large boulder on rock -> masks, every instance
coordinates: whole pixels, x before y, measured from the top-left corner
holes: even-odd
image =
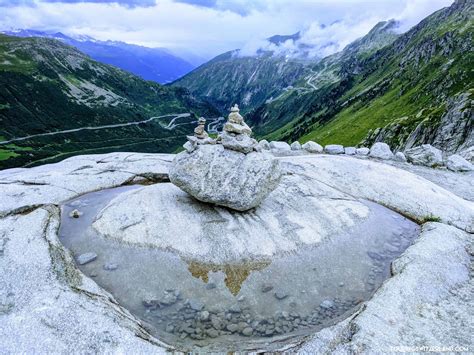
[[[301,144],[297,141],[294,142],[290,145],[291,149],[291,150],[298,151],[302,149]]]
[[[429,144],[423,144],[423,145],[412,148],[405,151],[406,156],[408,161],[414,164],[432,167],[439,166],[443,165],[443,159],[441,150],[434,147]]]
[[[381,142],[375,142],[370,149],[370,151],[369,156],[373,158],[382,159],[386,160],[393,159],[394,155],[391,150],[389,146],[385,143]]]
[[[201,201],[224,206],[240,211],[245,211],[257,206],[272,191],[276,188],[280,180],[281,172],[278,160],[266,153],[252,152],[247,155],[234,150],[226,149],[221,145],[201,145],[193,153],[183,152],[177,155],[173,161],[169,173],[169,177],[171,182],[197,199]]]
[[[220,136],[222,145],[226,148],[229,149],[244,153],[249,153],[256,149],[257,145],[258,144],[256,140],[245,134],[238,134],[223,132]]]
[[[474,166],[468,161],[459,155],[455,154],[448,157],[446,161],[446,166],[449,170],[457,172],[458,171],[472,171],[474,170]]]
[[[366,156],[369,155],[370,151],[370,149],[366,147],[360,147],[362,148],[357,148],[356,151],[356,155],[362,156]]]
[[[302,145],[302,149],[310,153],[322,153],[323,151],[323,147],[317,143],[313,141],[308,141]]]

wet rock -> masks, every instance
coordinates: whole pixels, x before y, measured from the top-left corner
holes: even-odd
[[[242,335],[247,336],[251,336],[253,333],[253,329],[251,327],[247,327],[243,329],[242,334]]]
[[[228,324],[226,328],[229,331],[233,333],[237,332],[239,327],[238,326],[237,324],[231,323],[232,324]]]
[[[234,313],[241,313],[241,309],[239,305],[237,304],[232,305],[229,309],[229,312]]]
[[[219,331],[215,329],[214,329],[210,328],[212,329],[207,329],[206,332],[207,335],[212,338],[215,338],[219,336]]]
[[[282,300],[288,297],[289,295],[288,293],[279,291],[274,293],[275,298],[279,300]]]
[[[179,295],[180,295],[179,291],[175,290],[167,290],[166,292],[165,290],[164,296],[160,301],[160,306],[169,306],[175,304],[178,300]]]
[[[324,300],[320,305],[321,308],[326,309],[332,309],[334,306],[334,302],[330,300]]]
[[[440,166],[444,164],[443,163],[442,152],[438,149],[434,147],[429,144],[423,144],[423,145],[412,148],[405,151],[406,156],[408,161],[414,164],[432,167]]]
[[[446,161],[446,167],[450,170],[456,172],[460,171],[461,172],[474,170],[474,165],[472,164],[464,158],[459,155],[454,154],[448,157]]]
[[[342,145],[332,144],[330,145],[326,145],[324,148],[325,153],[330,154],[336,155],[337,154],[344,154],[344,148]]]
[[[291,150],[296,151],[298,151],[302,149],[301,144],[297,141],[293,142],[290,146]]]
[[[200,312],[199,316],[199,320],[203,321],[207,321],[210,317],[210,313],[207,311],[203,311],[201,312]]]
[[[257,206],[272,191],[277,187],[281,177],[281,170],[278,160],[267,154],[255,152],[244,154],[231,150],[226,149],[221,145],[203,145],[191,153],[183,152],[177,155],[173,161],[169,174],[170,181],[174,184],[194,197],[201,201],[224,206],[240,211],[244,211]]]
[[[347,155],[355,155],[356,153],[356,148],[354,147],[345,147],[344,149],[344,153]]]
[[[118,268],[118,264],[116,263],[107,263],[103,265],[103,269],[107,271],[112,271],[117,269]]]
[[[69,213],[69,217],[74,218],[78,218],[83,215],[83,213],[76,209],[73,210]]]
[[[394,156],[394,160],[400,162],[406,162],[407,160],[404,153],[402,152],[396,152]]]
[[[380,142],[375,142],[370,149],[369,157],[380,159],[386,160],[393,159],[394,156],[390,148],[386,143]]]
[[[97,254],[92,252],[88,252],[88,253],[81,254],[81,255],[77,257],[77,260],[78,264],[83,265],[84,265],[93,261],[97,259]]]
[[[264,293],[266,293],[272,290],[273,290],[274,287],[270,284],[263,284],[261,288],[261,291]]]
[[[323,148],[322,146],[317,143],[313,141],[308,141],[302,145],[302,149],[310,153],[322,153],[324,149]]]
[[[190,299],[189,301],[189,305],[192,310],[196,311],[200,311],[204,308],[204,304],[201,302],[195,299]]]
[[[370,149],[366,147],[360,147],[362,148],[357,148],[356,151],[356,155],[363,156],[368,156],[370,152]]]
[[[211,290],[216,288],[217,287],[215,283],[211,282],[206,285],[206,289]]]
[[[173,325],[169,324],[168,324],[165,329],[165,331],[169,333],[173,333],[173,332],[175,328]]]

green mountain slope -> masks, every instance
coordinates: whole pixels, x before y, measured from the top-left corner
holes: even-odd
[[[143,124],[97,130],[86,130],[50,136],[42,136],[0,145],[0,168],[29,164],[35,162],[45,162],[75,154],[127,150],[153,152],[173,152],[185,139],[185,134],[190,132],[196,114],[214,117],[219,113],[210,105],[197,100],[185,89],[168,87],[144,80],[114,67],[96,62],[74,48],[55,40],[42,38],[19,38],[0,35],[0,142],[27,136],[88,126],[99,126],[148,120],[151,117],[174,113],[191,112],[190,118],[182,118],[179,125],[170,129],[165,129],[172,117],[164,117]]]
[[[176,81],[171,85],[185,87],[194,94],[206,99],[224,112],[237,102],[244,113],[260,105],[273,96],[278,96],[283,89],[295,83],[305,70],[306,62],[301,60],[287,60],[283,57],[273,55],[269,52],[262,53],[257,56],[240,56],[238,50],[225,53],[204,64]]]
[[[367,55],[357,56],[347,56],[324,66],[328,58],[322,61],[320,72],[327,72],[330,67],[333,80],[323,80],[329,76],[320,74],[321,80],[312,80],[320,85],[310,92],[292,92],[282,99],[261,106],[252,113],[250,119],[255,126],[255,132],[264,137],[292,141],[298,139],[302,141],[315,140],[322,144],[337,143],[348,145],[367,144],[382,140],[398,148],[408,147],[422,143],[432,143],[447,151],[453,152],[474,144],[472,112],[473,65],[473,5],[471,1],[458,0],[451,6],[433,14],[389,45]]]

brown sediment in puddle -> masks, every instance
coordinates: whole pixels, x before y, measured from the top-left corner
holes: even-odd
[[[239,292],[243,283],[253,271],[260,271],[266,268],[272,262],[270,261],[247,262],[242,264],[222,264],[224,265],[200,263],[195,261],[188,262],[188,269],[193,277],[200,279],[206,283],[209,281],[209,272],[215,272],[222,271],[225,275],[225,285],[235,297]]]

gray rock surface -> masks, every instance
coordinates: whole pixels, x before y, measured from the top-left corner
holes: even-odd
[[[473,204],[459,197],[472,198],[472,172],[460,173],[389,161],[377,162],[349,157],[315,155],[278,158],[291,173],[300,172],[306,179],[286,188],[308,188],[311,196],[332,191],[329,201],[342,203],[349,194],[357,198],[368,198],[419,220],[428,215],[440,217],[443,223],[429,223],[424,226],[422,236],[393,265],[393,274],[357,314],[298,343],[286,345],[284,351],[306,353],[375,353],[390,352],[392,346],[451,345],[473,348],[472,332],[473,256],[472,236],[460,231],[472,229]],[[162,353],[176,351],[151,336],[137,319],[119,305],[111,296],[78,270],[72,257],[58,240],[59,209],[53,205],[85,193],[130,183],[146,183],[166,180],[172,155],[125,153],[73,157],[62,162],[28,169],[13,169],[0,171],[2,198],[0,202],[0,309],[0,353]],[[335,210],[344,204],[324,209]]]
[[[459,155],[463,157],[463,158],[467,160],[471,163],[474,164],[474,146],[472,146],[468,148],[460,152],[459,151]]]
[[[443,165],[443,161],[442,152],[438,149],[428,144],[423,145],[406,150],[405,153],[408,161],[414,164],[432,167],[440,166]]]
[[[270,150],[271,148],[269,142],[266,140],[262,140],[260,141],[259,141],[257,146],[259,149],[260,150]]]
[[[302,149],[310,153],[322,153],[324,149],[323,148],[322,146],[317,143],[313,141],[308,141],[302,145]]]
[[[247,154],[243,154],[235,151],[226,149],[221,145],[203,145],[191,153],[183,152],[176,156],[170,169],[169,176],[171,182],[200,201],[228,207],[236,210],[243,211],[256,207],[276,188],[280,180],[281,172],[278,160],[267,154],[254,152]]]
[[[328,154],[335,154],[333,155],[340,154],[344,154],[344,148],[342,145],[332,144],[330,145],[326,145],[324,148],[324,152]]]
[[[449,170],[457,172],[458,171],[472,171],[474,170],[474,166],[468,161],[459,155],[450,155],[446,160],[446,166]]]
[[[386,143],[378,142],[374,143],[370,149],[369,157],[380,159],[386,160],[393,159],[394,156],[390,148]]]

